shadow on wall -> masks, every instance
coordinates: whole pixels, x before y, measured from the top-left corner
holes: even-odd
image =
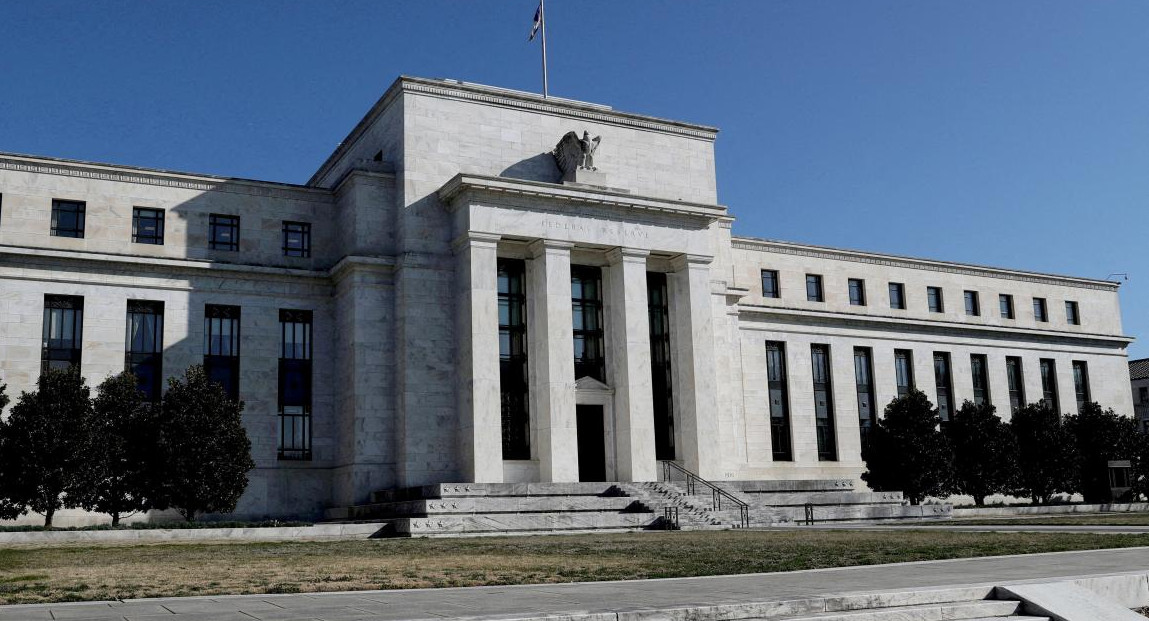
[[[503,170],[498,176],[502,177],[530,181],[535,181],[551,183],[560,183],[563,176],[552,154],[548,152],[536,155],[518,162]]]

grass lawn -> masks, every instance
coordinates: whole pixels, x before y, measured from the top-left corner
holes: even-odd
[[[1098,525],[1121,526],[1149,526],[1149,513],[1111,513],[1107,514],[1048,515],[1034,516],[1011,516],[962,519],[931,524],[934,525],[1014,525],[1018,526],[1031,525]]]
[[[328,542],[63,545],[10,547],[0,550],[0,603],[15,603],[238,593],[271,593],[611,580],[778,571],[905,561],[1149,545],[1149,535],[1112,535],[942,532],[926,530],[890,532],[828,531],[781,531],[660,532],[606,535],[579,535],[453,539],[399,539]]]

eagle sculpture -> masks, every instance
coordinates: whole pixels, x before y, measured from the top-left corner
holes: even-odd
[[[601,141],[601,136],[592,137],[585,130],[581,139],[574,130],[565,134],[554,149],[552,153],[559,167],[563,172],[565,177],[571,177],[577,169],[593,170],[597,170],[594,165],[594,154]]]

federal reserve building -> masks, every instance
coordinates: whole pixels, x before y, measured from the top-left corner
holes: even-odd
[[[606,106],[448,80],[400,77],[303,186],[0,152],[0,378],[13,396],[34,389],[42,368],[77,365],[91,384],[130,368],[150,398],[159,399],[168,378],[197,363],[245,405],[243,416],[256,466],[234,516],[241,518],[392,519],[400,534],[644,527],[677,505],[682,521],[742,520],[732,509],[774,507],[773,520],[797,519],[822,497],[840,518],[927,515],[942,508],[904,505],[899,494],[871,492],[862,481],[861,440],[887,403],[916,387],[938,406],[943,421],[965,401],[991,403],[1005,420],[1018,406],[1043,400],[1064,413],[1092,400],[1126,414],[1133,410],[1117,282],[737,236],[738,211],[763,207],[718,203],[714,127],[617,111]],[[681,498],[705,494],[716,502],[694,511]]]

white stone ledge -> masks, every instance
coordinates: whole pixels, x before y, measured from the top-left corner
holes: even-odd
[[[96,263],[150,268],[169,268],[170,270],[201,273],[209,271],[213,272],[224,271],[265,276],[280,276],[293,278],[326,279],[330,276],[330,270],[312,270],[220,262],[204,260],[178,259],[69,250],[62,250],[6,245],[0,245],[0,256],[7,255],[42,260],[55,260],[67,262],[92,262]]]
[[[370,537],[384,527],[382,523],[363,523],[359,524],[318,524],[314,526],[227,528],[93,530],[0,532],[0,544],[40,544],[134,542],[224,540],[259,541],[310,539],[364,539]]]

